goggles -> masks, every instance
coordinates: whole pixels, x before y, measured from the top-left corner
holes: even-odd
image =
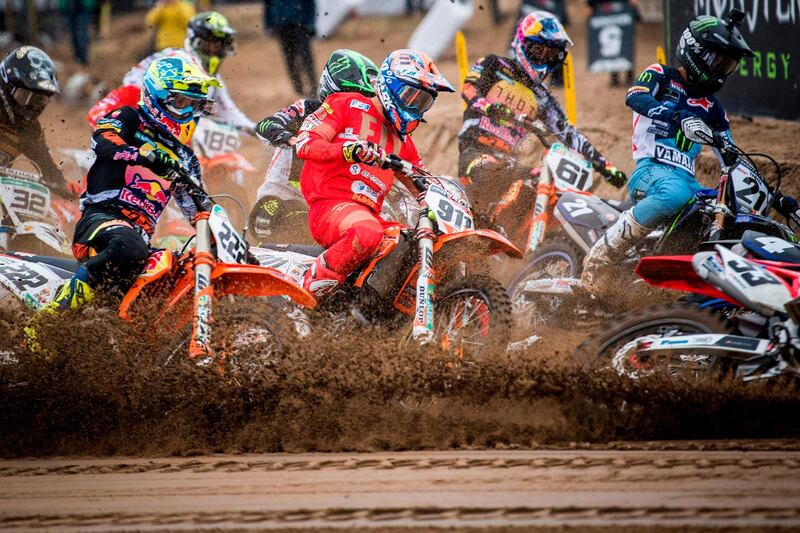
[[[209,40],[201,38],[197,40],[196,46],[200,53],[209,56],[217,56],[224,57],[233,51],[234,47],[233,40],[228,38],[221,40],[217,39]]]
[[[419,89],[406,84],[396,93],[396,96],[405,110],[417,114],[421,117],[425,112],[431,108],[436,99],[435,95],[423,89]]]
[[[181,119],[202,114],[213,114],[215,107],[215,101],[204,98],[197,98],[181,93],[172,93],[164,101],[164,107],[177,119]]]
[[[713,51],[706,51],[701,58],[707,64],[712,75],[717,76],[726,77],[733,73],[738,67],[739,61],[731,57],[723,55]]]
[[[12,92],[12,95],[17,104],[26,109],[34,111],[42,111],[46,107],[50,100],[52,95],[34,91],[21,87],[15,87]]]
[[[531,41],[527,41],[524,46],[524,52],[526,57],[531,63],[540,65],[555,66],[563,63],[566,57],[566,50],[560,47],[552,46],[539,42]]]

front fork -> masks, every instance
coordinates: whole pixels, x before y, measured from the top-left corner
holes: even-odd
[[[426,344],[432,341],[433,337],[434,308],[433,301],[434,285],[433,248],[433,224],[428,215],[429,211],[427,205],[422,204],[420,208],[419,220],[417,225],[418,245],[418,274],[416,286],[416,299],[412,333],[412,337],[421,344]]]
[[[713,213],[714,217],[709,236],[709,241],[717,241],[721,239],[723,228],[724,230],[725,217],[729,210],[725,202],[725,201],[729,179],[729,175],[725,172],[721,177]]]
[[[544,240],[549,215],[548,211],[551,200],[554,193],[554,189],[548,166],[543,164],[537,184],[537,191],[530,231],[527,239],[525,252],[528,253],[535,251]]]
[[[211,282],[211,274],[215,261],[211,249],[211,237],[208,219],[210,213],[204,212],[198,214],[195,222],[196,238],[194,261],[195,282],[193,320],[193,327],[189,350],[190,359],[197,359],[198,364],[208,364],[212,356],[210,327],[213,295],[213,286]]]

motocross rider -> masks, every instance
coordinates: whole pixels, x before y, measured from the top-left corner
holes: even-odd
[[[727,115],[716,95],[744,57],[754,55],[731,18],[727,23],[713,16],[701,16],[690,22],[681,37],[677,49],[678,69],[655,63],[646,68],[627,92],[626,103],[633,111],[633,155],[636,165],[629,184],[630,196],[635,205],[621,216],[593,246],[585,260],[582,284],[588,291],[598,294],[611,287],[607,278],[617,273],[610,266],[622,258],[633,245],[659,225],[672,219],[701,188],[695,177],[695,162],[703,147],[687,139],[697,130],[706,126],[732,140]],[[788,216],[797,210],[797,202],[791,197],[776,192],[773,205],[780,212]],[[717,155],[725,165],[735,162],[735,158],[726,161],[727,155],[714,148]]]
[[[167,48],[144,59],[124,75],[122,86],[111,92],[95,104],[87,115],[87,119],[93,126],[99,118],[124,105],[135,107],[144,78],[150,64],[158,58],[179,56],[197,63],[208,74],[221,80],[219,69],[224,59],[234,51],[234,40],[236,33],[224,16],[217,12],[203,12],[194,16],[188,25],[184,48]],[[236,105],[225,86],[210,89],[209,98],[215,101],[217,106],[214,115],[222,121],[230,124],[243,131],[251,131],[255,125]]]
[[[206,74],[198,65],[179,56],[172,56],[153,60],[144,76],[140,102],[136,108],[126,106],[115,110],[99,120],[92,136],[92,147],[97,157],[87,176],[87,189],[81,197],[82,216],[76,226],[73,244],[73,254],[82,264],[56,297],[50,309],[74,308],[92,299],[96,289],[102,288],[118,295],[125,292],[142,270],[149,255],[148,244],[159,218],[173,195],[187,218],[191,221],[197,212],[183,185],[171,180],[177,169],[197,185],[201,185],[200,164],[188,144],[199,115],[213,111],[213,101],[209,99],[209,88],[221,86],[217,79]]]
[[[475,212],[479,216],[488,214],[493,198],[498,198],[496,187],[506,187],[511,180],[507,178],[526,178],[531,170],[518,165],[515,151],[530,133],[521,121],[538,119],[569,148],[575,149],[595,164],[606,178],[616,187],[624,186],[626,175],[610,164],[581,133],[568,123],[564,112],[543,81],[565,60],[567,47],[573,44],[556,16],[544,11],[534,11],[521,19],[511,44],[514,55],[513,59],[490,54],[479,60],[470,70],[465,79],[462,96],[467,105],[462,128],[459,134],[459,175],[463,184],[467,186]]]
[[[52,192],[66,198],[74,197],[61,171],[52,159],[38,118],[49,102],[52,96],[60,93],[55,65],[49,56],[41,49],[31,46],[23,46],[13,50],[7,54],[0,64],[0,99],[2,103],[0,110],[0,166],[7,166],[22,154],[30,159],[41,171],[44,182]]]
[[[409,180],[377,165],[390,153],[420,167],[423,163],[409,134],[414,131],[440,92],[453,92],[453,88],[426,54],[413,50],[405,49],[390,52],[382,64],[374,84],[376,95],[372,98],[356,93],[338,93],[330,95],[316,112],[306,118],[295,146],[299,158],[306,161],[301,174],[301,190],[309,205],[309,228],[315,240],[327,248],[304,274],[304,288],[321,297],[343,282],[347,276],[374,253],[383,239],[384,223],[379,214],[385,197],[397,176],[411,191],[418,190]]]
[[[267,172],[266,180],[259,188],[257,194],[258,199],[251,215],[251,226],[257,234],[268,233],[272,239],[277,238],[275,232],[293,216],[302,217],[304,228],[307,215],[307,206],[299,191],[299,178],[303,163],[296,160],[293,150],[301,126],[306,117],[316,111],[330,94],[341,92],[356,92],[370,98],[375,95],[372,81],[378,73],[378,68],[369,58],[357,52],[341,48],[332,53],[325,64],[318,86],[317,99],[299,99],[290,105],[265,118],[256,125],[256,134],[264,141],[276,149]]]

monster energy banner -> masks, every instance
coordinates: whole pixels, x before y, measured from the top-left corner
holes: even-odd
[[[598,4],[594,14],[588,21],[589,31],[589,70],[594,73],[599,72],[611,72],[628,71],[633,69],[634,53],[634,13],[627,2],[605,2]]]
[[[755,57],[743,59],[738,70],[727,81],[725,87],[720,93],[720,99],[728,111],[748,115],[759,115],[800,121],[800,0],[664,0],[666,48],[673,57],[682,31],[693,18],[700,15],[710,15],[725,19],[730,9],[735,8],[745,11],[746,15],[740,27],[743,36],[755,53]]]

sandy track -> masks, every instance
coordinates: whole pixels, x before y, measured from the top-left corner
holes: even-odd
[[[423,452],[357,455],[349,454],[220,456],[191,459],[27,460],[0,462],[0,529],[42,528],[64,530],[150,530],[287,527],[569,525],[579,526],[634,525],[800,526],[800,452],[599,451],[488,451],[484,452]]]

